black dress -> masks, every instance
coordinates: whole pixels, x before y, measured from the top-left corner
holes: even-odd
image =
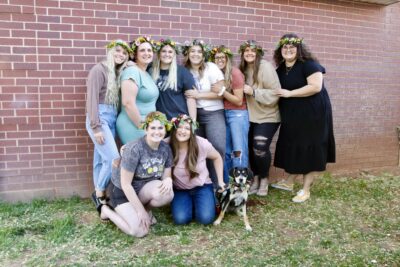
[[[325,171],[327,162],[335,162],[335,143],[333,131],[332,110],[330,100],[327,92],[323,83],[321,92],[308,97],[279,98],[279,108],[281,116],[281,124],[279,136],[276,147],[274,166],[284,169],[288,174],[306,174],[313,171]],[[325,68],[315,62],[310,60],[305,62],[297,61],[287,73],[285,64],[281,64],[277,70],[280,82],[283,89],[292,90],[300,88],[307,85],[307,77],[317,72],[325,73]]]

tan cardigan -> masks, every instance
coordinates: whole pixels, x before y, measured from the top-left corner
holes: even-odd
[[[274,94],[274,90],[281,88],[278,76],[275,69],[270,62],[265,60],[261,60],[258,74],[258,78],[259,84],[253,84],[253,70],[246,70],[245,75],[246,81],[245,79],[246,84],[252,86],[255,91],[255,97],[248,95],[246,95],[248,109],[249,115],[249,120],[255,123],[276,122],[280,122],[280,115],[278,105],[279,97]]]

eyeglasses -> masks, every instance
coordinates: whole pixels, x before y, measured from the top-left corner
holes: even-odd
[[[215,57],[215,61],[224,60],[226,59],[225,56],[217,56],[219,57]]]

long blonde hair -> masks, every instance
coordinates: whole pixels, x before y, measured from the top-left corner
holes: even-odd
[[[174,55],[171,63],[169,66],[169,70],[168,77],[167,81],[160,85],[159,89],[160,91],[164,91],[168,89],[169,88],[173,89],[173,91],[177,91],[177,69],[176,50],[171,47],[174,52]],[[160,76],[160,68],[161,62],[160,55],[162,50],[165,46],[159,50],[157,54],[157,59],[153,62],[152,71],[152,75],[153,81],[157,83],[157,81]]]
[[[116,46],[109,49],[108,48],[106,60],[101,63],[107,68],[107,90],[105,100],[106,103],[117,107],[119,106],[120,90],[120,75],[128,60],[128,56],[122,64],[116,66],[114,59],[114,54],[116,50]]]
[[[230,57],[225,54],[224,54],[226,58],[226,63],[225,70],[222,70],[224,74],[225,87],[227,88],[228,92],[231,92],[232,90],[232,70],[232,62]]]

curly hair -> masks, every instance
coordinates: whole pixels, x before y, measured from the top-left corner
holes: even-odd
[[[318,62],[317,58],[315,57],[301,39],[296,34],[292,33],[287,33],[289,34],[286,34],[281,37],[276,49],[275,49],[273,57],[275,63],[277,67],[283,63],[284,63],[284,59],[283,59],[281,51],[284,45],[286,44],[290,44],[296,47],[297,47],[296,60],[298,60],[302,62],[309,60],[314,60],[312,61]],[[282,40],[289,40],[289,42],[282,42]],[[295,40],[294,42],[290,42],[290,40]],[[300,42],[296,40],[301,40]]]

